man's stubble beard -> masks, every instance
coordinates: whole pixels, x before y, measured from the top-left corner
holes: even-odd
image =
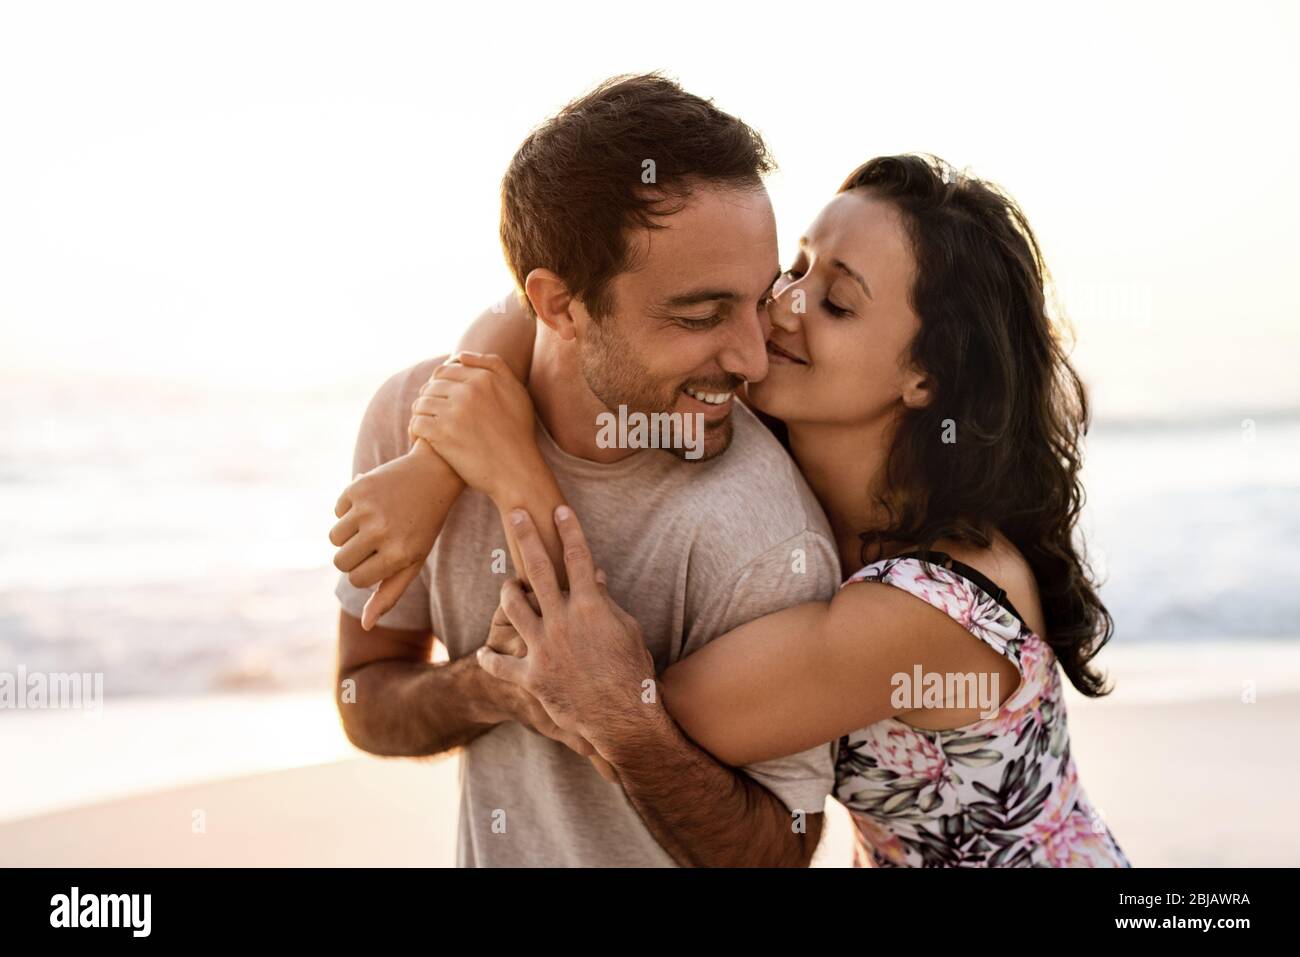
[[[593,320],[589,325],[590,334],[578,342],[581,373],[589,389],[605,407],[616,415],[620,405],[626,407],[629,413],[640,412],[646,414],[674,412],[680,392],[680,382],[659,389],[653,384],[650,373],[638,360],[628,341],[616,328],[617,322],[612,315],[600,320]],[[666,448],[667,452],[685,461],[702,463],[727,451],[733,436],[733,423],[730,415],[718,425],[706,425],[703,454],[697,458],[687,458],[688,448]],[[598,426],[592,422],[593,431]]]

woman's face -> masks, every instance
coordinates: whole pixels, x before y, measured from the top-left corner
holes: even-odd
[[[916,267],[904,223],[894,206],[859,190],[839,194],[824,208],[800,242],[799,256],[774,286],[775,300],[768,308],[773,328],[768,342],[769,372],[765,379],[748,387],[749,402],[760,410],[788,423],[865,424],[890,419],[904,406],[922,405],[929,400],[929,385],[920,372],[909,368],[909,347],[921,324],[909,301]]]

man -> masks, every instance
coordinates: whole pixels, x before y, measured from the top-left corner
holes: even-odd
[[[771,167],[764,145],[751,128],[659,76],[616,78],[566,107],[523,142],[503,180],[502,238],[508,260],[538,324],[527,388],[538,413],[541,451],[582,523],[613,597],[638,620],[657,670],[748,620],[803,601],[828,599],[838,584],[838,562],[826,520],[789,457],[733,393],[742,383],[766,375],[767,303],[778,269],[774,218],[760,177]],[[833,780],[830,745],[740,770],[721,765],[660,714],[655,732],[618,751],[617,786],[603,779],[528,693],[483,671],[473,654],[486,641],[504,580],[506,540],[494,502],[473,490],[435,505],[447,518],[414,583],[372,631],[361,629],[370,535],[359,517],[335,564],[351,573],[340,580],[340,713],[351,740],[375,754],[428,755],[462,746],[459,864],[473,866],[807,865],[820,837],[822,807]],[[357,445],[354,474],[393,464],[408,451],[408,410],[439,361],[430,360],[397,374],[381,387],[366,412]],[[604,448],[597,440],[597,416],[623,406],[632,411],[703,414],[706,427],[702,457],[655,449]],[[429,663],[434,639],[445,644],[450,663]]]

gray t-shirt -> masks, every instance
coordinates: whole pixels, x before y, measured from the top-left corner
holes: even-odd
[[[733,442],[727,453],[705,462],[685,462],[662,450],[643,449],[614,464],[599,464],[567,454],[538,425],[538,442],[565,496],[579,516],[598,566],[607,573],[609,594],[639,622],[659,671],[740,624],[802,602],[831,599],[839,582],[838,558],[825,516],[787,453],[749,410],[736,403]],[[658,845],[621,789],[601,778],[585,758],[513,721],[482,734],[461,752],[458,863],[463,866],[673,866],[673,859]],[[379,623],[390,628],[432,630],[454,661],[484,644],[505,574],[513,574],[498,511],[486,496],[469,489],[456,502],[420,576]],[[409,408],[438,362],[429,359],[393,376],[377,392],[366,411],[356,446],[353,473],[364,472],[407,452]],[[743,769],[794,811],[820,812],[834,782],[830,744]],[[342,575],[335,591],[345,610],[358,618],[370,591],[352,587]]]

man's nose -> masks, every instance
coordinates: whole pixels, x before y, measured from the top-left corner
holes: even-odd
[[[728,324],[729,339],[719,355],[719,364],[723,370],[751,382],[761,381],[768,374],[768,360],[766,344],[770,331],[768,308],[764,305],[757,304]]]

